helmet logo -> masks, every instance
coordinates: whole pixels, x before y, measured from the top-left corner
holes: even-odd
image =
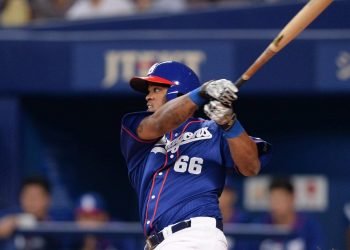
[[[156,67],[156,65],[157,67],[159,63],[155,63],[157,64],[152,65],[150,69],[148,71],[147,75],[151,75],[154,71]]]

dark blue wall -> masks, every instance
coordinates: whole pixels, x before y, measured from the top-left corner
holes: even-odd
[[[19,181],[21,177],[20,165],[20,149],[19,145],[20,135],[20,106],[18,98],[4,97],[0,99],[0,183],[1,181],[0,190],[0,208],[3,208],[11,206],[17,202],[17,194]]]

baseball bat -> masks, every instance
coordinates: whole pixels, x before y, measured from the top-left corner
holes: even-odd
[[[285,47],[289,43],[301,33],[307,26],[329,6],[333,0],[310,0],[289,22],[275,38],[268,46],[264,51],[255,61],[241,76],[234,84],[239,88],[245,83],[264,65],[277,53]]]

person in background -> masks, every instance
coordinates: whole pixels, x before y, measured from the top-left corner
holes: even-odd
[[[292,236],[285,240],[269,238],[261,241],[258,250],[311,250],[324,249],[323,237],[321,227],[318,222],[305,215],[297,212],[295,206],[295,201],[294,188],[289,179],[283,178],[274,178],[270,184],[269,188],[270,198],[269,196],[270,209],[269,213],[264,217],[263,217],[261,222],[276,225],[288,227],[292,229]]]
[[[348,250],[350,250],[350,204],[349,202],[344,205],[344,213],[347,225],[346,226],[345,236],[346,248]]]
[[[210,9],[209,8],[214,6],[219,2],[222,0],[188,0],[188,5],[192,8],[196,9],[197,8],[206,8]]]
[[[177,1],[171,0],[135,0],[135,3],[137,8],[139,12],[148,13],[177,13],[182,12],[187,10],[187,1],[185,0],[175,0]]]
[[[136,10],[134,2],[131,0],[77,0],[66,13],[66,18],[70,20],[85,19],[97,18],[110,17],[114,17],[127,15],[134,14]]]
[[[49,182],[45,178],[33,176],[35,177],[29,177],[23,180],[20,189],[19,199],[20,207],[3,212],[4,216],[1,217],[0,222],[0,238],[3,244],[1,249],[5,250],[12,249],[20,250],[24,249],[37,250],[59,249],[58,243],[54,240],[48,237],[36,236],[27,237],[20,234],[15,234],[15,230],[19,227],[24,226],[35,226],[36,222],[52,221],[49,210],[50,210],[51,198],[51,190]]]
[[[250,5],[264,2],[265,1],[280,1],[278,0],[188,0],[188,4],[189,8],[194,9],[208,9],[219,8],[223,8],[241,5]]]
[[[29,0],[29,1],[32,11],[33,20],[37,21],[41,20],[56,19],[62,19],[65,17],[66,13],[71,6],[74,2],[74,0]]]
[[[79,225],[81,227],[92,229],[100,227],[106,225],[110,220],[110,216],[106,208],[105,202],[101,195],[93,192],[83,194],[79,199],[78,203],[75,209],[75,220]],[[102,237],[90,234],[84,236],[81,240],[74,243],[72,249],[77,250],[129,250],[135,249],[134,242],[126,237],[122,240],[115,240],[111,238],[107,237]]]
[[[22,26],[27,24],[31,21],[32,17],[31,8],[27,0],[2,0],[1,12],[0,21],[0,26],[9,27],[13,27]]]
[[[237,203],[238,199],[238,192],[235,186],[234,180],[232,176],[227,176],[225,186],[221,195],[219,199],[219,205],[222,215],[224,224],[231,223],[248,223],[249,219],[248,215],[242,210],[238,207]],[[233,250],[246,249],[246,245],[244,241],[238,240],[231,236],[226,236],[228,244],[228,249]]]
[[[0,15],[4,7],[7,0],[0,0]]]
[[[223,217],[223,222],[226,223],[244,223],[249,221],[247,214],[237,206],[238,196],[238,192],[235,186],[233,177],[231,176],[227,176],[226,178],[226,182],[222,193],[219,199],[219,203],[221,212]]]

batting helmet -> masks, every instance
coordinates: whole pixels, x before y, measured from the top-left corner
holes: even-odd
[[[197,76],[190,68],[183,64],[179,62],[173,61],[167,61],[163,62],[157,63],[150,68],[146,77],[133,77],[130,81],[130,86],[136,91],[144,93],[148,93],[148,84],[151,83],[159,84],[168,87],[167,93],[166,97],[168,101],[173,99],[179,96],[187,93],[196,88],[200,86],[200,82]]]
[[[105,202],[103,198],[100,194],[93,192],[89,193],[86,193],[81,196],[78,201],[75,208],[76,212],[76,214],[85,214],[101,212],[105,212],[106,210]]]

